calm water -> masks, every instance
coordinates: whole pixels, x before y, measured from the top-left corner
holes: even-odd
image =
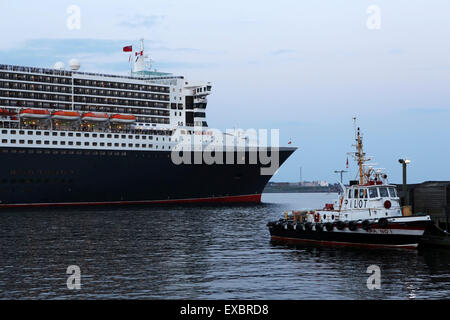
[[[316,208],[335,198],[334,194],[268,194],[263,197],[264,204],[255,206],[209,207],[140,207],[31,210],[0,213],[0,299],[108,299],[113,298],[138,299],[403,299],[448,298],[450,294],[450,250],[408,251],[401,250],[334,248],[315,246],[288,246],[271,244],[266,226],[268,221],[278,219],[284,210]],[[367,289],[367,267],[378,264],[382,273],[382,290],[372,291]],[[69,265],[78,265],[81,269],[81,291],[68,291],[66,270]]]

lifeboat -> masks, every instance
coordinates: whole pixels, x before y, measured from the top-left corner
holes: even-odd
[[[18,113],[14,111],[10,111],[6,109],[0,109],[0,116],[16,116],[17,114]]]
[[[58,111],[53,113],[52,118],[58,120],[65,120],[70,121],[79,120],[81,116],[80,113],[72,111]]]
[[[135,123],[136,121],[136,117],[133,115],[125,115],[115,114],[117,115],[112,115],[110,119],[110,122],[115,123]]]
[[[48,110],[38,109],[25,109],[20,111],[20,117],[24,118],[35,119],[45,119],[49,118],[51,114],[50,113]]]
[[[103,122],[108,121],[109,117],[108,114],[104,113],[93,112],[89,112],[82,115],[82,120],[92,122]]]

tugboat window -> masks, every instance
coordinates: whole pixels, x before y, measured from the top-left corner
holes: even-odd
[[[398,198],[397,197],[396,189],[394,188],[389,188],[390,197],[394,198]]]
[[[354,198],[357,199],[358,197],[359,191],[360,190],[356,189],[354,191]]]
[[[360,189],[359,192],[359,198],[362,199],[367,198],[367,189]]]
[[[370,188],[369,191],[369,197],[372,198],[377,198],[378,196],[377,188]]]
[[[385,198],[388,197],[389,197],[388,190],[387,188],[379,188],[380,196],[381,197]]]

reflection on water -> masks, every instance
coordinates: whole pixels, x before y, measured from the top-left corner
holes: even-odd
[[[450,291],[450,250],[417,251],[323,247],[319,246],[289,246],[272,243],[266,225],[269,220],[278,219],[284,210],[316,208],[335,198],[334,194],[268,194],[263,197],[265,204],[253,206],[210,207],[206,206],[166,207],[79,208],[71,209],[24,210],[0,213],[0,298],[63,299],[135,298],[148,299],[403,299],[448,298]],[[80,291],[68,291],[66,270],[69,265],[79,265],[82,275]],[[381,269],[382,290],[369,291],[365,283],[370,275],[365,272],[370,265],[378,265]]]

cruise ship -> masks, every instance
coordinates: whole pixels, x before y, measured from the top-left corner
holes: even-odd
[[[122,49],[129,54],[130,75],[116,75],[80,72],[80,61],[72,58],[66,70],[64,63],[58,62],[50,69],[7,65],[0,65],[0,207],[56,206],[176,203],[258,203],[266,185],[276,171],[297,149],[292,147],[276,147],[249,142],[249,137],[231,133],[220,133],[208,127],[206,116],[208,97],[212,92],[212,83],[188,80],[184,77],[152,70],[142,39],[140,49],[136,51],[130,46]]]

